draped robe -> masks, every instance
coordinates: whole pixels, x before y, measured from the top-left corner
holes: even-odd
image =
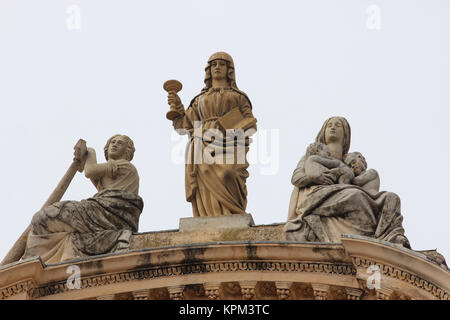
[[[186,152],[186,165],[185,178],[186,200],[192,203],[193,217],[206,216],[215,216],[237,214],[245,214],[247,202],[247,195],[246,180],[249,175],[247,169],[249,165],[246,158],[249,146],[250,138],[234,139],[211,137],[208,133],[219,132],[219,118],[234,108],[239,108],[243,116],[253,118],[250,102],[244,94],[232,88],[226,89],[217,89],[211,88],[195,98],[183,116],[173,120],[174,129],[185,129],[189,134],[189,141]],[[213,159],[213,163],[208,163],[208,159]],[[222,164],[217,160],[222,158]]]
[[[129,246],[132,233],[138,231],[139,218],[143,208],[143,201],[138,194],[139,178],[136,168],[127,160],[109,160],[104,178],[94,181],[99,192],[92,197],[82,201],[63,201],[57,202],[38,211],[33,217],[31,224],[32,228],[28,236],[26,248],[22,259],[38,256],[46,263],[54,263],[76,258],[126,250]]]
[[[405,235],[402,225],[403,218],[401,214],[399,197],[394,193],[385,191],[376,193],[370,192],[358,186],[348,184],[314,185],[299,187],[306,176],[304,168],[305,160],[303,156],[293,174],[292,181],[294,185],[289,207],[288,220],[285,226],[286,237],[288,240],[322,242],[340,242],[340,234],[352,234],[366,236],[391,242],[398,242],[401,238],[407,248],[411,248]]]

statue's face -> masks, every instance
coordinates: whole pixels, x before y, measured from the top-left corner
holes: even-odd
[[[344,140],[344,131],[343,126],[341,122],[338,118],[333,118],[328,121],[325,131],[325,141],[327,144],[331,142],[338,142],[342,144],[343,144]]]
[[[325,149],[320,149],[322,150],[319,150],[318,154],[320,157],[329,158],[331,155],[329,150]]]
[[[362,160],[358,158],[355,159],[354,159],[350,162],[350,166],[352,169],[356,177],[357,176],[358,176],[366,170],[366,168]]]
[[[128,145],[126,139],[122,136],[118,136],[114,138],[113,138],[110,143],[108,149],[108,157],[115,160],[125,158],[126,152]]]
[[[222,80],[227,79],[227,72],[228,70],[226,61],[221,59],[219,59],[211,61],[211,75],[212,79],[217,80]]]

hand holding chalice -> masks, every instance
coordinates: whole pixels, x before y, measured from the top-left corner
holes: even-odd
[[[181,109],[183,109],[180,98],[177,94],[182,88],[182,83],[176,80],[167,80],[163,85],[164,90],[168,92],[168,103],[170,106],[170,110],[167,112],[166,117],[169,120],[173,120],[182,115],[183,114]]]

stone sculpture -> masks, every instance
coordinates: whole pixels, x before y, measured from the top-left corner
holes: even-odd
[[[338,181],[338,183],[350,183],[354,176],[353,171],[343,162],[333,158],[327,145],[319,142],[315,142],[308,147],[306,151],[305,170],[305,174],[312,176],[317,176],[323,173],[328,172],[333,175],[333,180]]]
[[[104,152],[107,163],[97,163],[95,150],[88,147],[84,168],[85,176],[90,179],[99,192],[91,198],[79,201],[60,201],[45,207],[36,213],[33,217],[23,259],[39,255],[43,261],[47,263],[58,262],[79,257],[102,254],[124,250],[128,248],[132,232],[138,232],[139,217],[143,208],[143,201],[138,194],[139,186],[139,178],[137,170],[131,163],[135,150],[133,141],[125,135],[115,135],[107,141]]]
[[[352,181],[353,184],[361,187],[369,192],[371,191],[375,193],[379,192],[380,182],[378,173],[375,169],[371,169],[367,170],[367,163],[364,156],[358,152],[353,152],[346,155],[344,159],[345,164],[352,168],[355,177]]]
[[[174,128],[181,134],[189,134],[189,139],[186,155],[185,185],[187,201],[192,203],[193,217],[245,214],[247,199],[246,179],[249,175],[247,169],[249,165],[246,158],[250,141],[249,135],[256,132],[256,120],[253,115],[251,102],[245,93],[239,90],[236,84],[235,71],[233,60],[230,55],[224,52],[217,52],[210,57],[205,68],[205,86],[197,96],[193,98],[188,108],[185,110],[182,103],[175,91],[169,91],[168,98],[169,105],[181,114],[172,120]]]
[[[339,162],[339,166],[335,163],[330,163],[327,168],[316,169],[312,168],[305,169],[311,165],[307,155],[303,156],[294,171],[291,181],[294,186],[290,201],[288,219],[285,228],[286,239],[300,241],[327,242],[340,242],[340,234],[352,234],[366,236],[399,244],[410,248],[409,240],[405,237],[402,225],[403,218],[400,211],[400,198],[392,192],[378,192],[379,184],[378,173],[372,169],[366,171],[367,165],[363,156],[359,153],[348,153],[350,147],[351,129],[346,119],[342,117],[332,117],[325,121],[316,139],[316,143],[326,144],[328,152],[322,153],[319,157],[331,157]],[[351,169],[354,177],[350,183],[339,182],[339,177],[333,169],[347,167],[346,172]]]

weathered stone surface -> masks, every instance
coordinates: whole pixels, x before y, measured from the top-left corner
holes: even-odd
[[[136,169],[131,163],[135,150],[133,141],[129,137],[122,135],[114,135],[107,142],[104,148],[106,163],[97,163],[95,149],[88,148],[84,168],[86,177],[90,179],[99,192],[91,198],[79,201],[66,201],[56,202],[43,208],[34,215],[31,224],[31,230],[28,236],[23,259],[39,255],[45,263],[52,263],[64,261],[80,257],[123,251],[129,248],[132,232],[138,232],[139,218],[143,208],[143,199],[138,195],[139,185],[139,176]]]
[[[226,241],[284,241],[285,237],[283,229],[284,224],[279,224],[265,225],[261,225],[242,228],[222,228],[222,225],[218,228],[196,229],[198,230],[179,232],[178,230],[151,232],[136,234],[132,237],[130,249],[135,249],[178,245],[183,244],[189,244],[205,242]]]
[[[252,216],[249,214],[244,214],[242,215],[234,215],[211,217],[185,218],[181,218],[179,224],[179,232],[204,231],[210,229],[239,229],[254,226],[254,222]]]
[[[87,150],[86,145],[86,141],[80,138],[74,148],[74,157],[72,163],[52,193],[44,204],[41,209],[61,200],[77,171],[82,172],[85,165]],[[31,232],[32,227],[30,224],[14,244],[13,246],[1,262],[0,265],[5,265],[20,260],[25,252],[28,239]]]
[[[424,255],[394,244],[365,237],[349,236],[342,239],[342,244],[300,243],[281,241],[238,241],[205,243],[155,248],[142,248],[121,254],[116,253],[84,258],[45,266],[39,259],[32,259],[0,268],[0,299],[93,299],[97,298],[124,299],[323,299],[436,299],[449,300],[450,274],[449,270],[432,262]],[[80,290],[71,290],[68,284],[67,268],[74,265],[80,268]],[[370,274],[366,271],[369,266],[377,266],[381,275],[380,287],[367,291],[367,281]]]
[[[400,199],[395,193],[383,191],[378,193],[379,183],[378,173],[374,170],[367,170],[367,164],[363,156],[359,153],[348,153],[351,139],[350,132],[350,126],[344,117],[332,117],[325,121],[316,138],[316,143],[311,145],[308,149],[315,149],[316,152],[307,152],[301,159],[293,173],[291,181],[294,186],[290,201],[288,217],[285,228],[287,240],[319,242],[338,242],[342,234],[352,234],[371,237],[378,239],[400,244],[410,249],[410,245],[402,225],[403,218],[400,208]],[[346,166],[353,171],[354,177],[351,182],[344,183],[339,175],[332,170],[341,169]]]
[[[205,86],[202,90],[191,102],[186,111],[180,99],[174,89],[168,92],[168,104],[172,107],[169,116],[176,131],[180,134],[189,134],[189,140],[186,155],[185,187],[186,191],[186,200],[192,203],[193,217],[217,216],[246,213],[247,199],[246,179],[249,175],[247,169],[249,164],[246,158],[250,142],[248,128],[256,133],[256,120],[252,112],[252,106],[250,100],[246,94],[238,89],[236,82],[234,62],[231,56],[224,52],[217,52],[210,57],[205,68]],[[229,130],[236,134],[230,134]],[[178,112],[179,116],[175,117]]]

